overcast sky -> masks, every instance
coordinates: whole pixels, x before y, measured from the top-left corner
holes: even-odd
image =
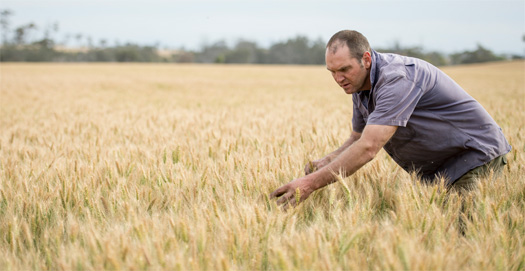
[[[383,1],[373,0],[364,1],[254,0],[218,0],[212,1],[186,0],[78,0],[58,1],[44,0],[38,1],[0,0],[0,8],[14,11],[11,21],[12,27],[33,22],[42,28],[57,22],[60,29],[55,39],[61,41],[68,34],[81,33],[91,37],[96,45],[100,39],[106,39],[109,44],[130,42],[148,45],[158,44],[162,47],[198,49],[203,45],[222,40],[233,46],[239,38],[254,41],[264,47],[300,35],[306,36],[313,41],[319,38],[326,42],[332,34],[343,29],[355,29],[368,37],[372,47],[389,47],[397,41],[403,46],[421,46],[427,50],[436,50],[446,53],[475,49],[478,43],[497,53],[524,54],[525,50],[525,0],[452,0]]]

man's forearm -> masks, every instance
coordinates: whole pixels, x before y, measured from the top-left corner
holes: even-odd
[[[344,150],[333,160],[328,164],[311,175],[310,184],[313,189],[316,190],[336,181],[336,176],[334,175],[340,174],[344,177],[350,176],[352,174],[364,165],[373,159],[380,150],[393,135],[397,131],[397,126],[374,125],[370,125],[365,128],[362,135],[354,132],[352,134],[360,137]]]
[[[374,158],[377,152],[373,150],[362,141],[354,141],[346,149],[342,150],[340,154],[326,166],[312,174],[311,178],[312,182],[312,187],[316,190],[321,188],[336,181],[336,175],[340,174],[344,176],[344,177],[349,176]]]

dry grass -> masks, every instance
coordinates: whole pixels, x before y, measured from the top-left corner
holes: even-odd
[[[472,216],[465,236],[458,234],[457,221],[460,205],[456,195],[445,201],[445,194],[439,186],[422,186],[393,163],[384,152],[354,175],[313,194],[307,201],[292,211],[283,212],[266,196],[277,187],[301,175],[305,161],[321,157],[337,147],[349,136],[351,119],[351,98],[339,90],[324,67],[262,66],[67,64],[1,64],[0,119],[0,269],[87,270],[114,269],[179,270],[329,269],[416,270],[523,270],[525,266],[525,102],[525,61],[445,68],[447,72],[485,106],[502,128],[513,148],[509,156],[509,165],[502,176],[493,181],[485,180],[471,198],[476,204],[467,205]]]

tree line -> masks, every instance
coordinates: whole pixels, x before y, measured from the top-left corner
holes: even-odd
[[[182,48],[178,50],[162,50],[158,44],[148,45],[142,45],[134,43],[116,43],[110,46],[106,40],[100,40],[95,44],[90,37],[80,34],[66,35],[64,40],[58,42],[57,37],[59,27],[57,23],[41,28],[33,23],[22,25],[11,29],[9,17],[14,13],[8,10],[0,10],[0,25],[2,29],[2,42],[0,50],[0,61],[5,62],[160,62],[183,63],[224,63],[324,65],[325,42],[319,39],[313,41],[304,36],[298,36],[272,44],[267,48],[259,46],[256,42],[245,40],[240,40],[233,46],[228,46],[225,40],[203,45],[200,50],[186,50]],[[423,59],[437,66],[498,61],[508,59],[524,58],[518,55],[506,56],[496,54],[479,44],[475,50],[468,50],[448,55],[435,51],[427,51],[420,47],[404,47],[397,43],[389,48],[373,48],[381,52],[391,52]],[[72,50],[68,44],[72,38],[76,41],[76,49]]]

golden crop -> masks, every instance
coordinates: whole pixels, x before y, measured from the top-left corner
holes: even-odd
[[[284,213],[267,195],[281,185],[302,175],[305,162],[321,157],[338,147],[350,134],[352,98],[340,90],[323,66],[248,66],[120,64],[0,64],[0,270],[98,270],[102,269],[229,270],[289,269],[328,270],[354,269],[361,270],[421,269],[442,270],[523,270],[525,266],[525,61],[443,68],[449,74],[486,108],[502,128],[513,149],[509,156],[509,165],[501,178],[483,180],[480,188],[467,199],[470,215],[465,236],[459,233],[457,223],[460,206],[457,196],[448,196],[440,186],[425,186],[401,169],[383,152],[355,174],[317,192],[295,209]]]

